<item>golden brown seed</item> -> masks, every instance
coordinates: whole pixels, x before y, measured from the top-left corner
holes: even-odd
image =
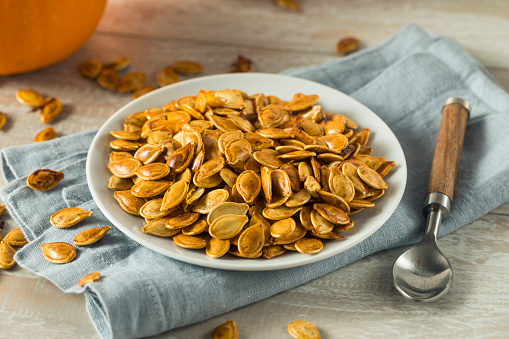
[[[0,216],[6,211],[6,207],[5,204],[0,204]]]
[[[1,112],[0,113],[0,130],[2,129],[5,124],[7,119],[5,114]]]
[[[344,163],[344,165],[342,171],[348,178],[352,183],[356,191],[357,191],[362,194],[366,194],[367,192],[366,184],[364,182],[359,176],[357,170],[359,166],[353,165],[355,164],[348,162],[350,163]]]
[[[283,246],[279,245],[270,245],[268,246],[264,246],[262,249],[262,256],[266,259],[270,259],[283,254],[287,251],[286,250]]]
[[[219,156],[209,160],[202,165],[200,167],[198,171],[198,172],[202,178],[208,178],[221,171],[225,164],[225,159],[221,156]]]
[[[255,172],[251,170],[246,170],[239,175],[236,183],[238,192],[243,197],[244,201],[250,204],[257,198],[261,190],[261,180],[259,176]]]
[[[89,59],[91,60],[87,60],[80,64],[79,69],[79,73],[83,76],[89,78],[94,79],[98,76],[102,69],[102,64],[100,61],[93,59]]]
[[[44,258],[49,261],[56,264],[62,264],[67,263],[71,261],[75,258],[76,254],[75,248],[71,245],[67,243],[63,242],[55,242],[51,243],[42,243],[41,248]]]
[[[124,93],[137,90],[141,88],[145,85],[147,79],[145,74],[141,72],[133,72],[127,74],[123,77],[122,77],[120,81],[117,89],[120,93]]]
[[[170,173],[170,167],[164,163],[160,163],[156,162],[157,163],[151,163],[140,167],[134,172],[138,177],[145,180],[155,180],[160,179],[164,177]]]
[[[253,157],[263,166],[270,167],[268,168],[274,169],[278,169],[283,163],[276,157],[280,154],[278,152],[271,150],[267,149],[265,150],[257,151],[253,153]]]
[[[131,189],[134,183],[133,182],[131,178],[121,178],[117,176],[113,175],[112,175],[109,180],[108,187],[109,189],[114,190],[127,190]]]
[[[249,211],[249,205],[245,203],[223,202],[216,205],[209,213],[207,217],[207,222],[210,226],[218,217],[229,214],[244,215]]]
[[[57,185],[64,177],[64,173],[48,169],[40,169],[33,172],[28,176],[27,181],[27,185],[31,188],[40,191],[46,191],[51,189]]]
[[[207,241],[203,238],[199,236],[194,236],[181,234],[177,234],[177,235],[173,237],[173,240],[176,245],[183,248],[192,249],[201,249],[206,247],[207,243]]]
[[[240,162],[247,160],[251,154],[251,146],[249,142],[243,138],[241,139],[234,139],[228,142],[225,146],[225,152],[226,160],[230,165],[234,165]]]
[[[16,99],[22,104],[28,106],[35,107],[39,107],[43,105],[44,101],[42,95],[38,92],[34,90],[28,89],[21,89],[16,91]]]
[[[10,244],[12,246],[22,246],[28,243],[28,242],[20,228],[16,228],[8,233],[4,238],[3,241]]]
[[[158,219],[164,217],[169,214],[173,212],[175,210],[161,211],[161,207],[163,199],[164,198],[155,198],[157,199],[152,199],[148,201],[141,207],[140,211],[140,215],[145,218],[148,219]]]
[[[300,7],[298,1],[296,0],[275,0],[276,4],[281,7],[287,9],[294,11],[300,11]]]
[[[295,230],[285,237],[275,238],[273,238],[273,244],[276,245],[284,245],[291,244],[302,238],[306,235],[307,231],[306,230],[302,225],[298,224],[296,224],[296,226]]]
[[[54,226],[58,228],[67,228],[72,226],[84,219],[91,216],[92,212],[80,208],[74,207],[65,208],[58,211],[53,214],[50,218],[50,223]]]
[[[110,134],[114,137],[118,139],[133,141],[140,139],[140,133],[124,131],[111,131]]]
[[[193,74],[200,73],[204,71],[204,67],[200,64],[196,62],[192,61],[188,61],[183,60],[179,61],[175,61],[171,66],[175,71],[176,72],[182,74]]]
[[[381,177],[385,177],[394,166],[395,166],[395,162],[393,161],[385,161],[378,167],[376,171],[380,174]]]
[[[311,323],[306,321],[300,320],[291,322],[288,326],[288,331],[294,338],[299,339],[320,339],[320,335],[318,329]]]
[[[133,157],[130,153],[126,152],[114,151],[109,153],[109,163],[115,162],[120,160]]]
[[[167,160],[167,165],[171,168],[173,172],[178,173],[182,172],[188,167],[192,160],[194,155],[194,144],[190,143],[178,149],[171,153]]]
[[[34,138],[34,142],[38,142],[50,140],[56,138],[57,138],[57,134],[54,129],[54,128],[50,126],[44,129],[38,133],[37,134]]]
[[[353,37],[347,37],[345,38],[341,38],[336,45],[336,53],[339,54],[347,54],[356,51],[359,47],[360,43],[358,39]]]
[[[59,116],[62,110],[62,105],[59,99],[54,97],[49,97],[51,98],[48,98],[43,102],[42,107],[40,114],[41,116],[41,120],[44,124],[48,124],[58,116]]]
[[[140,143],[132,141],[117,139],[110,141],[110,147],[116,150],[123,151],[135,151],[141,146]]]
[[[132,97],[133,100],[138,98],[156,89],[155,88],[153,85],[148,85],[140,88],[139,88],[133,92]]]
[[[332,231],[334,227],[334,224],[325,218],[315,210],[314,210],[312,211],[311,212],[310,217],[312,225],[311,229],[312,229],[313,233],[319,234],[321,235],[326,234]]]
[[[339,207],[331,204],[323,203],[313,203],[313,208],[323,217],[334,224],[339,224],[343,225],[348,223],[350,220],[347,214]]]
[[[143,233],[152,235],[160,237],[171,237],[179,233],[180,233],[180,229],[170,229],[166,228],[165,224],[167,220],[166,218],[161,218],[163,219],[159,219],[153,220],[149,222],[140,229]]]
[[[120,83],[121,79],[120,75],[114,70],[110,69],[103,69],[100,73],[96,79],[98,84],[102,87],[108,89],[115,91],[117,90]]]
[[[126,57],[117,57],[111,62],[105,65],[104,66],[105,69],[109,69],[117,71],[120,71],[125,69],[130,66],[131,62],[130,58]]]
[[[86,284],[94,282],[100,279],[100,272],[94,272],[92,273],[87,274],[80,279],[77,284],[79,286],[83,286]]]
[[[189,235],[197,235],[202,233],[208,230],[208,225],[205,219],[200,219],[196,221],[196,222],[189,226],[187,226],[181,229],[182,233],[182,234]]]
[[[306,204],[311,198],[311,194],[306,190],[302,189],[297,192],[294,192],[288,199],[284,204],[288,207],[293,207],[302,206]]]
[[[156,81],[159,86],[162,87],[178,82],[179,80],[178,74],[175,71],[171,66],[168,66],[163,68],[157,73],[156,77]]]
[[[323,250],[323,243],[319,239],[311,238],[304,238],[295,242],[295,247],[298,252],[305,254],[314,254],[319,252]]]
[[[180,180],[175,183],[168,189],[164,195],[163,200],[161,207],[161,211],[168,210],[173,208],[180,204],[185,198],[187,194],[189,185],[188,181]]]
[[[219,204],[228,200],[229,194],[227,190],[221,189],[216,189],[207,193],[205,196],[201,197],[199,201],[193,206],[192,210],[199,213],[204,214],[208,214],[213,208]]]
[[[4,241],[0,241],[0,268],[4,269],[8,269],[15,265],[15,263],[14,256],[16,252],[14,248],[8,243]]]
[[[118,202],[121,208],[125,211],[131,214],[136,215],[140,215],[140,210],[145,203],[145,200],[137,197],[132,194],[130,190],[126,190],[122,191],[114,191],[114,197]]]
[[[248,217],[245,215],[228,214],[217,217],[210,225],[209,228],[209,234],[213,237],[219,239],[229,239],[233,237],[239,233],[242,229],[244,225],[248,222]]]
[[[185,213],[168,219],[166,222],[165,226],[170,229],[180,229],[191,225],[198,220],[198,219],[200,215],[199,213]]]
[[[298,212],[302,209],[302,206],[294,207],[278,206],[280,207],[271,208],[267,207],[263,209],[262,214],[265,218],[272,220],[282,220],[288,218],[289,218]]]
[[[106,226],[108,227],[103,227],[91,228],[83,231],[79,233],[74,237],[73,241],[74,245],[80,246],[84,246],[92,244],[96,242],[102,238],[111,228],[111,226]]]
[[[249,59],[240,55],[238,55],[238,57],[236,61],[231,64],[232,68],[229,73],[246,72],[252,72],[253,70],[253,62]]]
[[[259,151],[273,147],[274,143],[275,142],[271,139],[267,138],[257,133],[246,133],[245,132],[244,137],[251,145],[252,151]]]
[[[338,167],[333,167],[330,171],[330,175],[328,181],[330,192],[340,197],[347,202],[353,200],[355,193],[355,189],[353,184],[348,177],[341,172]]]
[[[208,242],[206,246],[206,254],[210,257],[214,258],[218,258],[222,256],[227,253],[230,248],[230,240],[227,239],[225,240],[215,238],[211,238]]]
[[[238,337],[238,333],[236,325],[234,321],[232,320],[227,320],[226,322],[220,325],[214,329],[211,335],[211,339],[237,339]]]
[[[147,180],[139,179],[130,189],[131,193],[136,197],[143,198],[147,198],[154,197],[160,194],[162,194],[171,186],[171,182],[162,180]]]
[[[362,180],[367,184],[372,187],[378,189],[386,189],[389,187],[388,186],[379,173],[372,169],[366,166],[362,166],[357,168],[357,173]]]
[[[146,144],[137,149],[133,157],[143,162],[144,165],[151,163],[157,159],[165,150],[165,147],[162,146],[149,144]]]
[[[328,192],[321,190],[317,190],[316,192],[320,199],[327,203],[331,204],[340,208],[346,212],[346,213],[350,213],[350,208],[347,202],[340,197],[329,192]]]
[[[265,241],[264,227],[260,224],[258,224],[253,226],[249,227],[241,233],[238,242],[238,250],[242,255],[247,256],[256,256],[262,249],[264,245]]]
[[[136,170],[143,165],[140,160],[130,157],[126,157],[126,158],[118,160],[117,161],[108,163],[107,167],[111,172],[114,175],[120,178],[130,178],[136,175]]]
[[[287,219],[280,220],[274,223],[270,228],[270,234],[275,238],[280,238],[288,236],[291,233],[295,230],[296,226],[296,225],[295,221],[291,218],[287,218]]]
[[[302,96],[294,96],[291,101],[284,106],[285,109],[289,111],[298,111],[306,109],[312,106],[318,101],[319,97],[318,95],[306,95]]]

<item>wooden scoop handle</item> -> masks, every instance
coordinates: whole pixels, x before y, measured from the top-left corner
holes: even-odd
[[[442,112],[442,118],[437,140],[428,186],[426,194],[437,192],[447,195],[452,202],[463,144],[467,121],[469,120],[470,104],[466,101],[459,98],[449,98],[445,103]]]

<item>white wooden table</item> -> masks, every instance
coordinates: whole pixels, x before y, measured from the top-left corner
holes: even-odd
[[[7,113],[10,121],[0,133],[0,148],[31,143],[36,133],[46,127],[35,116],[25,114],[26,108],[17,103],[14,94],[19,88],[33,88],[45,94],[59,97],[64,104],[64,113],[52,125],[61,136],[99,127],[117,109],[130,100],[130,96],[110,92],[83,78],[77,72],[78,64],[91,57],[107,61],[119,55],[132,58],[131,69],[143,71],[152,79],[160,68],[180,59],[194,60],[204,64],[207,74],[226,73],[239,53],[254,61],[255,71],[277,73],[287,68],[319,63],[336,58],[334,47],[339,38],[352,35],[361,39],[363,48],[379,45],[410,21],[423,27],[456,38],[509,92],[509,2],[495,0],[482,2],[463,0],[445,2],[441,0],[411,1],[398,0],[380,1],[299,0],[303,10],[297,13],[279,8],[270,0],[109,0],[104,16],[96,32],[82,48],[68,59],[54,66],[28,74],[0,77],[0,111]],[[406,301],[393,287],[390,272],[393,262],[406,248],[398,248],[373,255],[318,279],[270,298],[196,324],[161,334],[157,338],[207,338],[214,327],[230,318],[236,321],[241,338],[290,338],[285,328],[290,321],[301,319],[312,321],[319,329],[323,338],[356,337],[448,337],[500,338],[509,336],[509,205],[507,203],[467,226],[440,240],[440,247],[455,268],[455,280],[449,293],[434,303],[425,304]],[[15,265],[11,270],[0,270],[0,338],[55,338],[59,337],[92,338],[98,337],[87,315],[83,295],[63,294],[49,282]],[[2,236],[17,226],[9,215],[4,215],[5,225]]]

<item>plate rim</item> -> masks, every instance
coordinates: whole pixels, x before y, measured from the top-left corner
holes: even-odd
[[[157,89],[124,105],[115,111],[101,126],[91,142],[86,162],[86,172],[87,184],[94,201],[99,209],[112,224],[124,234],[138,243],[149,249],[168,257],[181,261],[200,266],[225,270],[244,271],[267,271],[301,266],[321,261],[344,252],[358,245],[379,230],[394,213],[401,201],[407,184],[407,169],[406,158],[402,147],[393,131],[379,116],[366,106],[350,96],[336,89],[311,80],[281,74],[261,73],[233,73],[227,74],[209,75],[181,81],[177,83]],[[117,120],[123,113],[145,101],[162,93],[184,87],[190,87],[196,83],[236,78],[276,78],[299,82],[303,85],[317,86],[327,91],[333,90],[371,114],[389,130],[392,138],[396,139],[398,150],[402,159],[402,163],[398,165],[397,169],[404,178],[395,198],[397,202],[393,203],[390,208],[385,210],[384,218],[379,221],[377,227],[349,242],[347,246],[336,253],[325,255],[316,254],[307,256],[302,254],[300,260],[288,263],[272,260],[263,259],[263,265],[259,266],[246,265],[246,261],[251,262],[256,259],[234,258],[235,261],[220,262],[220,258],[216,259],[209,258],[203,253],[203,259],[196,259],[180,253],[182,249],[175,249],[176,253],[168,253],[144,238],[137,235],[123,227],[119,227],[113,220],[117,220],[103,204],[95,188],[92,177],[92,167],[96,161],[92,157],[97,153],[96,149],[103,148],[104,144],[98,147],[101,140],[109,135],[109,130],[105,132],[106,126]],[[155,106],[149,104],[146,108]],[[170,243],[170,247],[176,246]]]

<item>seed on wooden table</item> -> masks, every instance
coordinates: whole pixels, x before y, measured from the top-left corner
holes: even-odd
[[[120,83],[121,79],[120,75],[114,70],[112,69],[103,69],[99,74],[96,79],[97,82],[101,87],[115,91],[116,91]]]
[[[83,286],[86,284],[97,281],[100,277],[100,272],[95,272],[87,274],[80,279],[77,284],[79,286]]]
[[[3,241],[8,243],[12,246],[22,246],[28,243],[28,242],[20,228],[16,228],[8,233],[4,238]]]
[[[44,129],[38,133],[36,135],[34,138],[34,142],[40,142],[50,140],[56,138],[57,138],[57,134],[54,129],[54,128],[50,126]]]
[[[44,102],[42,95],[38,92],[34,90],[28,89],[21,89],[16,91],[16,99],[22,104],[27,106],[36,107],[41,107]]]
[[[62,110],[62,104],[59,99],[54,97],[49,97],[51,98],[48,98],[43,102],[41,112],[40,111],[41,120],[44,124],[48,124],[58,116],[59,116]]]
[[[227,320],[226,322],[220,325],[214,329],[211,335],[211,339],[237,339],[238,337],[238,331],[235,322],[232,320]]]
[[[133,92],[132,97],[133,100],[138,98],[154,90],[155,90],[155,86],[151,85],[147,85],[138,89]]]
[[[95,79],[100,73],[102,69],[102,63],[99,61],[94,59],[90,59],[85,61],[79,65],[79,73],[83,76],[88,78]]]
[[[130,66],[131,62],[130,58],[126,57],[116,57],[113,61],[109,63],[104,65],[104,69],[109,69],[117,71],[120,71],[125,69]]]
[[[44,258],[49,261],[56,264],[62,264],[67,263],[71,261],[75,258],[76,254],[75,248],[71,245],[67,243],[61,242],[55,242],[51,243],[42,243],[41,248]]]
[[[179,81],[179,76],[171,66],[168,66],[163,68],[157,73],[156,77],[156,81],[159,86],[162,87],[175,83]]]
[[[2,129],[5,124],[7,119],[5,114],[1,112],[0,113],[0,130]]]
[[[359,47],[360,43],[358,39],[353,37],[345,37],[347,38],[343,38],[337,42],[336,47],[336,53],[341,54],[345,54],[350,53],[356,51]]]
[[[145,85],[147,79],[145,74],[141,72],[134,72],[126,74],[124,77],[121,78],[117,89],[120,93],[124,93],[137,90],[141,88]]]
[[[105,226],[107,227],[102,227],[92,228],[85,230],[76,235],[73,239],[73,243],[78,246],[84,246],[92,244],[96,242],[102,238],[111,228],[111,226]]]
[[[92,212],[80,208],[74,207],[65,208],[58,211],[53,214],[50,218],[50,223],[54,226],[58,228],[67,228],[72,226],[84,219],[91,216]]]
[[[16,252],[14,248],[8,243],[4,241],[0,241],[0,268],[4,269],[8,269],[15,265],[15,263],[14,256]]]
[[[182,60],[178,60],[180,61],[175,61],[171,66],[175,71],[176,72],[182,74],[193,74],[200,73],[204,71],[204,67],[200,64],[196,62],[192,61]]]
[[[244,72],[252,72],[253,70],[253,62],[249,59],[241,55],[238,55],[238,57],[236,61],[231,64],[232,68],[229,73]]]
[[[320,335],[318,329],[311,323],[306,321],[300,320],[291,322],[288,326],[288,331],[294,338],[299,339],[320,339]]]
[[[48,169],[40,169],[33,172],[28,176],[27,181],[27,185],[31,188],[40,191],[46,191],[51,189],[57,185],[64,177],[64,173]]]

